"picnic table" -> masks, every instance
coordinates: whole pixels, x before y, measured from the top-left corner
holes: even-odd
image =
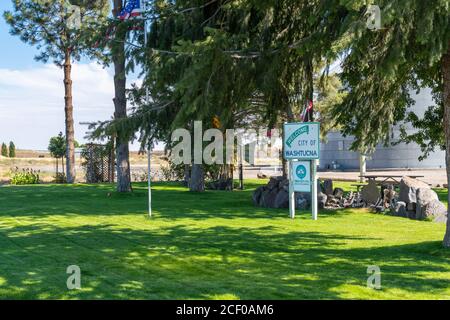
[[[369,180],[373,180],[375,182],[379,185],[391,184],[395,187],[399,187],[401,178],[405,176],[415,179],[419,178],[423,178],[425,176],[417,175],[395,175],[368,174],[364,175],[360,175],[359,177],[361,178],[365,178]],[[359,192],[361,188],[365,186],[367,184],[361,183],[357,183],[359,184],[354,184],[351,186],[356,186],[358,191]],[[376,180],[378,179],[383,179],[381,180]]]
[[[358,177],[362,178],[366,178],[366,179],[375,181],[381,184],[387,183],[400,184],[399,180],[405,176],[405,175],[389,175],[371,174],[367,174],[362,176],[361,175]],[[419,175],[406,175],[408,177],[415,179],[419,178],[423,178],[425,176]],[[384,179],[380,181],[376,179]]]

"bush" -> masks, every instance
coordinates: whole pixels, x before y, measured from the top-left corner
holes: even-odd
[[[11,174],[11,184],[16,185],[40,184],[40,177],[39,175],[40,171],[38,171],[31,169],[24,169],[20,170],[20,169],[16,167],[15,169],[11,171],[10,176]]]
[[[11,158],[15,158],[16,156],[16,149],[15,144],[11,141],[9,145],[9,157]]]
[[[53,182],[57,184],[63,184],[67,183],[67,178],[65,174],[63,173],[58,172],[54,177],[54,181]]]
[[[166,181],[183,181],[184,179],[185,170],[185,166],[186,165],[182,164],[177,165],[169,161],[169,165],[161,165],[160,170],[161,180]]]
[[[1,155],[4,157],[8,157],[8,149],[5,143],[2,143],[1,150]]]

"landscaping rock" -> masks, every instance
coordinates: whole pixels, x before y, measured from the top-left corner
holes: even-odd
[[[276,196],[274,200],[274,208],[288,208],[289,206],[289,194],[287,190],[281,189]]]
[[[328,198],[326,194],[322,192],[318,192],[318,205],[319,209],[324,209],[326,205],[327,201],[327,197]]]
[[[278,190],[276,189],[269,190],[269,189],[262,193],[261,199],[261,203],[263,207],[268,208],[274,208],[275,199],[276,199],[278,192]]]
[[[407,203],[407,211],[410,212],[414,212],[415,214],[416,210],[416,203]]]
[[[407,177],[403,177],[400,183],[400,189],[399,200],[404,202],[408,204],[409,203],[416,203],[417,201],[416,195],[419,188],[431,189],[429,185],[421,181]]]
[[[447,223],[447,214],[445,215],[440,215],[436,217],[435,218],[433,221],[433,222],[438,223]]]
[[[296,209],[303,210],[305,210],[309,208],[309,200],[300,196],[296,198]]]
[[[395,205],[394,209],[392,213],[393,215],[401,217],[408,217],[408,215],[406,207],[406,203],[404,202],[398,201]]]
[[[439,202],[439,199],[437,193],[431,189],[427,188],[419,188],[416,192],[416,219],[424,219],[428,217],[426,213],[427,207],[432,201],[436,201]]]
[[[333,195],[333,190],[334,192],[333,185],[333,181],[330,179],[325,179],[323,183],[324,193],[327,195]]]
[[[260,205],[260,201],[263,191],[265,191],[265,186],[260,186],[262,187],[258,187],[253,193],[252,196],[253,202],[255,206],[259,206]]]
[[[375,208],[375,212],[378,213],[383,213],[385,210],[386,209],[382,206],[376,206]]]
[[[431,202],[426,205],[418,218],[419,219],[427,219],[432,218],[436,221],[437,218],[443,218],[440,220],[446,220],[447,214],[447,207],[442,203],[438,200],[432,200]]]
[[[288,179],[284,179],[280,181],[278,187],[280,189],[282,189],[286,191],[289,191],[289,181]]]
[[[361,194],[363,201],[369,204],[375,204],[379,201],[380,197],[380,191],[377,186],[375,181],[371,180],[370,180],[367,185],[362,188],[361,193]]]
[[[279,183],[279,180],[275,177],[271,177],[268,184],[267,183],[267,188],[268,190],[272,190],[278,187]]]
[[[339,199],[343,199],[342,198],[344,195],[344,190],[341,188],[335,188],[333,192],[333,196]]]
[[[317,181],[317,187],[318,193],[324,193],[325,195],[325,189],[323,185],[319,179]]]

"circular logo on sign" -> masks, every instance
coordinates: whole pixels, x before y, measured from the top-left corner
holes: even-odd
[[[296,174],[299,179],[303,180],[306,176],[307,172],[305,166],[301,165],[297,166],[296,170]]]

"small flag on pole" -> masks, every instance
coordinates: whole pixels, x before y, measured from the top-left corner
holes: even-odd
[[[126,1],[125,5],[122,11],[119,13],[118,18],[121,20],[126,20],[140,16],[142,13],[140,0],[129,0],[127,1]]]
[[[305,109],[303,114],[302,117],[303,122],[308,122],[312,121],[313,105],[313,101],[309,100],[311,101],[308,101],[308,105],[306,109]]]

